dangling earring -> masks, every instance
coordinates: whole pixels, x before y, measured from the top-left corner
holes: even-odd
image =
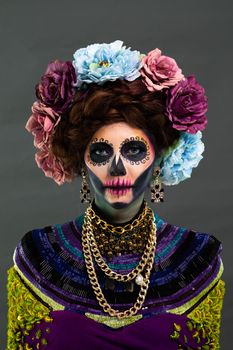
[[[81,171],[82,180],[80,193],[80,197],[81,203],[85,203],[84,202],[89,204],[91,203],[91,199],[89,185],[87,179],[87,174],[86,170],[84,166],[82,166]]]
[[[160,172],[161,172],[159,167],[156,167],[153,172],[153,175],[150,187],[151,189],[151,202],[156,202],[156,203],[165,201],[164,200],[164,190],[162,187],[162,186],[161,182],[159,178]]]

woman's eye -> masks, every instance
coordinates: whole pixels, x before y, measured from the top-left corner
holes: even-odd
[[[107,156],[109,154],[108,151],[101,149],[103,150],[99,149],[97,149],[94,151],[96,155],[103,156]]]
[[[139,154],[141,150],[139,149],[141,148],[135,147],[131,147],[129,150],[128,148],[127,155],[131,156],[136,155],[138,155]]]

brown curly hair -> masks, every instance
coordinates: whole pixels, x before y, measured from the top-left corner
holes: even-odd
[[[52,153],[63,162],[65,169],[70,169],[73,174],[80,175],[84,157],[85,150],[93,135],[101,126],[118,122],[125,122],[130,125],[144,130],[152,140],[158,156],[178,139],[180,135],[179,131],[173,128],[169,120],[164,114],[165,108],[165,94],[161,92],[149,92],[139,77],[138,79],[131,82],[123,80],[117,80],[113,82],[107,82],[103,85],[91,84],[87,87],[77,91],[74,100],[72,107],[68,114],[62,118],[56,128],[52,143]]]

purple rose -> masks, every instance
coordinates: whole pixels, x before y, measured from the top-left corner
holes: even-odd
[[[207,111],[208,106],[204,88],[197,82],[194,76],[190,76],[185,79],[180,81],[174,87],[170,88],[167,92],[166,110],[166,114],[172,123],[172,125],[175,129],[193,134],[197,133],[198,130],[203,131],[207,123],[207,118],[205,114]]]
[[[74,85],[76,82],[76,76],[74,67],[70,61],[63,62],[56,60],[50,63],[49,64],[45,73],[42,77],[40,83],[36,87],[36,95],[39,100],[46,105],[52,108],[55,112],[60,113],[64,113],[68,109],[72,102],[75,90]]]

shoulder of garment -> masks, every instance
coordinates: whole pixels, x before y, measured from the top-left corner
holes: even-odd
[[[223,266],[220,254],[222,249],[221,242],[215,237],[206,233],[196,231],[168,223],[155,214],[155,220],[157,228],[157,245],[147,298],[151,311],[158,312],[173,312],[179,314],[186,313],[209,293],[219,281],[223,272]],[[83,214],[77,218],[60,225],[53,225],[31,230],[24,235],[15,250],[14,257],[15,268],[19,274],[29,286],[55,309],[62,309],[65,305],[58,299],[50,298],[49,293],[45,299],[43,286],[52,284],[55,289],[68,289],[72,295],[72,289],[68,283],[74,283],[85,286],[88,278],[86,274],[84,258],[82,252],[81,235],[83,220]],[[129,259],[124,261],[124,268],[129,270],[135,266]],[[117,269],[119,265],[119,259],[114,259],[111,266]]]

